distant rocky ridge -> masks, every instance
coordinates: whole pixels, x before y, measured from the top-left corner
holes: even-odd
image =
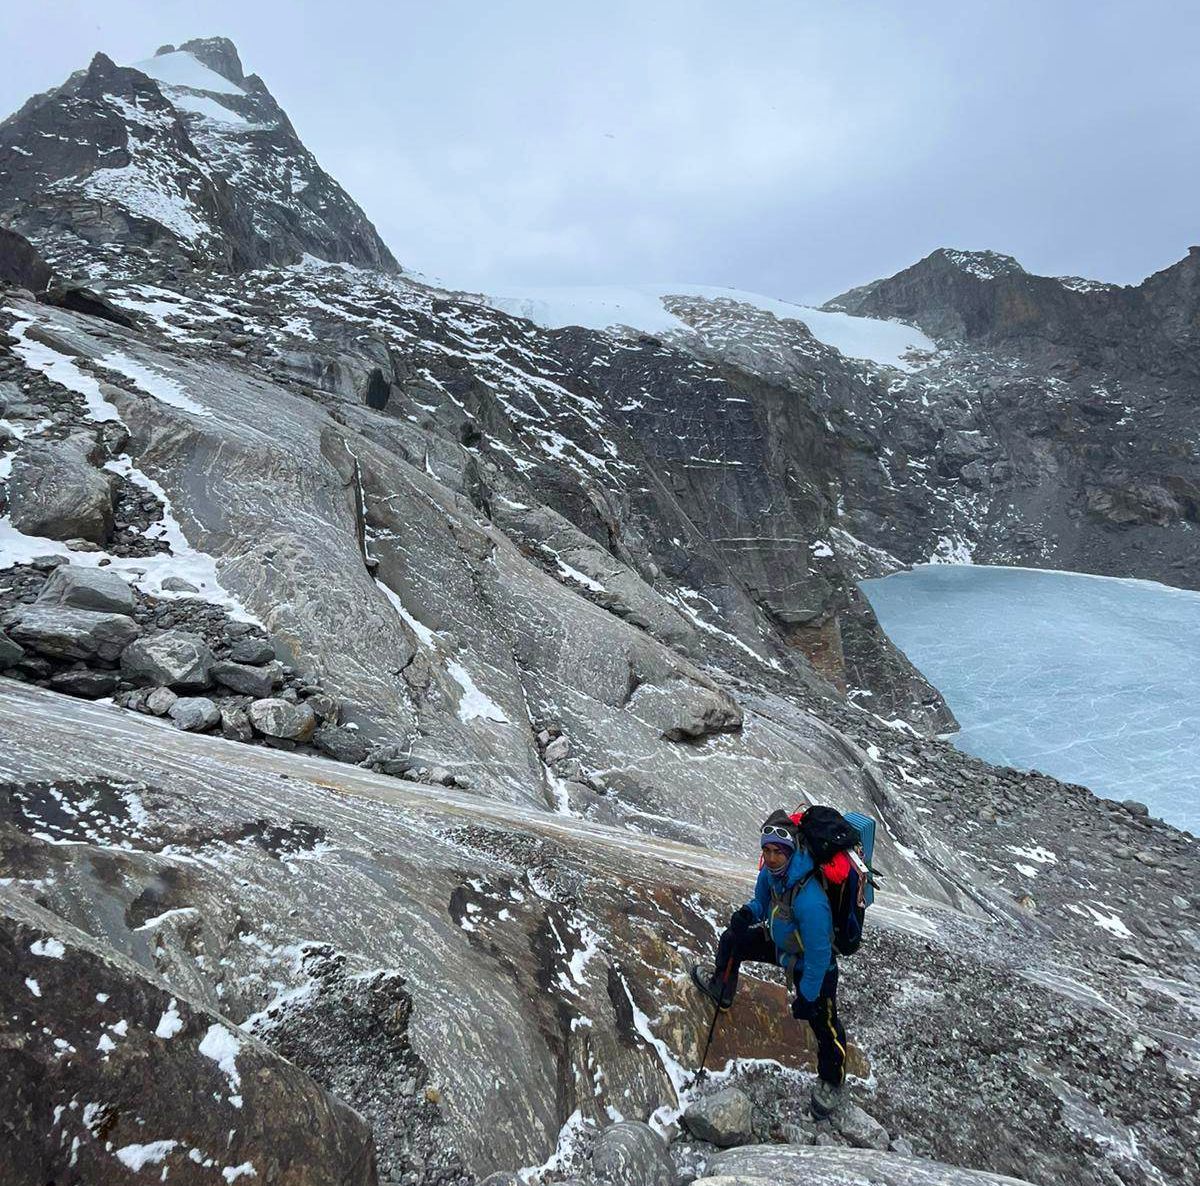
[[[915,533],[925,547],[936,529],[946,554],[972,555],[979,560],[1144,577],[1190,588],[1200,587],[1200,554],[1193,539],[1200,509],[1200,459],[1193,444],[1193,395],[1200,359],[1195,317],[1200,306],[1200,250],[1193,248],[1186,258],[1133,287],[1030,275],[1013,259],[993,253],[940,250],[897,275],[836,297],[828,308],[913,321],[943,342],[944,352],[914,380],[893,392],[893,407],[870,435],[882,445],[891,486],[855,500],[863,537],[915,560],[902,538]],[[921,530],[916,521],[931,514],[942,521],[938,528]]]
[[[401,275],[358,211],[326,193],[327,218],[304,204],[329,183],[227,41],[209,38],[127,69],[102,59],[0,126],[0,407],[0,867],[9,1033],[0,1065],[38,1181],[93,1170],[117,1180],[456,1183],[523,1168],[534,1181],[685,1183],[715,1172],[835,1181],[853,1144],[873,1181],[969,1181],[968,1168],[1048,1183],[1156,1186],[1200,1173],[1194,1003],[1200,934],[1194,842],[1144,812],[1038,776],[990,769],[933,738],[953,723],[940,697],[884,636],[854,582],[939,554],[1117,570],[1134,563],[1190,581],[1186,513],[1114,518],[1121,473],[1096,464],[1128,439],[1161,461],[1175,388],[1145,376],[1097,394],[1098,372],[1060,357],[961,337],[946,312],[937,347],[900,369],[849,360],[796,321],[736,300],[666,295],[680,326],[666,333],[548,329]],[[869,811],[881,821],[872,941],[844,976],[854,1075],[847,1109],[821,1126],[803,1116],[812,1055],[773,979],[753,979],[717,1032],[711,1059],[775,1058],[783,1067],[736,1065],[713,1086],[745,1093],[727,1109],[690,1080],[709,1018],[686,978],[751,880],[757,824],[770,808],[807,800]],[[968,284],[1018,284],[1017,264],[962,256]],[[155,1089],[167,1080],[194,1094],[194,1122]],[[781,1155],[719,1146],[785,1140]],[[211,1135],[224,1130],[238,1160],[217,1158]],[[1144,414],[1118,425],[1117,397]]]

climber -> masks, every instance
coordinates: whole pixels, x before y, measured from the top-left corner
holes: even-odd
[[[785,811],[773,811],[761,828],[760,841],[763,861],[752,900],[735,911],[719,941],[715,972],[707,977],[698,966],[691,969],[694,983],[723,1010],[729,1010],[736,990],[740,964],[747,960],[776,964],[787,971],[789,989],[796,991],[791,1010],[795,1019],[807,1021],[818,1045],[818,1081],[812,1092],[811,1108],[817,1118],[828,1116],[838,1107],[845,1074],[846,1036],[837,1013],[838,968],[833,948],[833,921],[829,898],[814,872],[813,857],[801,843],[797,826]]]

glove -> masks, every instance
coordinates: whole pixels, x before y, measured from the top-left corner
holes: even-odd
[[[749,906],[742,906],[730,916],[729,925],[730,929],[736,932],[746,931],[757,922],[756,918]]]
[[[814,1019],[818,1014],[819,1008],[822,998],[820,997],[810,1002],[798,992],[792,1003],[791,1011],[794,1018],[807,1021]]]

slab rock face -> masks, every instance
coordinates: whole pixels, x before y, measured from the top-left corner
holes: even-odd
[[[8,890],[0,889],[0,990],[4,1019],[0,1082],[10,1123],[5,1124],[3,1180],[7,1186],[42,1186],[49,1182],[133,1183],[159,1180],[185,1184],[244,1180],[304,1186],[373,1186],[376,1178],[370,1132],[361,1118],[284,1060],[216,1014],[190,1004],[130,962]]]
[[[186,631],[170,630],[141,639],[121,655],[122,670],[126,677],[146,683],[169,687],[177,691],[201,690],[209,686],[214,659],[212,652],[202,637]]]
[[[709,1159],[706,1178],[698,1179],[695,1186],[735,1186],[770,1182],[777,1186],[844,1186],[852,1181],[857,1186],[1029,1186],[1023,1180],[880,1151],[828,1146],[786,1146],[758,1145],[726,1150]]]
[[[30,444],[23,447],[14,462],[8,485],[11,521],[24,534],[60,540],[81,538],[103,546],[111,538],[114,525],[114,493],[110,476],[92,466],[78,447],[68,441],[54,444]]]

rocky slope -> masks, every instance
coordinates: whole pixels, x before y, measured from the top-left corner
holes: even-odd
[[[988,769],[930,737],[952,722],[939,696],[886,640],[853,582],[933,552],[1051,546],[1029,500],[998,511],[1027,478],[1057,515],[1094,436],[1040,436],[1035,464],[1006,476],[1046,400],[997,387],[1020,411],[988,420],[982,374],[1047,374],[1036,360],[924,321],[940,348],[899,368],[845,358],[796,319],[743,301],[670,294],[671,331],[550,329],[402,276],[363,216],[320,170],[230,44],[215,38],[125,69],[102,59],[0,125],[0,279],[0,888],[10,960],[0,1067],[30,1182],[108,1180],[463,1183],[524,1167],[535,1180],[689,1181],[706,1172],[835,1180],[847,1144],[892,1151],[859,1162],[875,1181],[978,1180],[945,1165],[1048,1183],[1181,1183],[1196,1174],[1198,921],[1192,839],[1131,809],[1040,777]],[[717,1033],[710,1062],[726,1069],[708,1086],[690,1081],[709,1019],[686,980],[754,874],[745,854],[768,810],[808,799],[879,817],[882,891],[870,944],[845,972],[856,1103],[822,1126],[802,1114],[811,1056],[772,978],[753,980]],[[733,1085],[741,1141],[790,1141],[791,1152],[726,1155],[685,1110]],[[1125,556],[1131,537],[1063,515],[1063,533],[1045,559]],[[1146,536],[1167,557],[1184,527],[1164,522]]]

